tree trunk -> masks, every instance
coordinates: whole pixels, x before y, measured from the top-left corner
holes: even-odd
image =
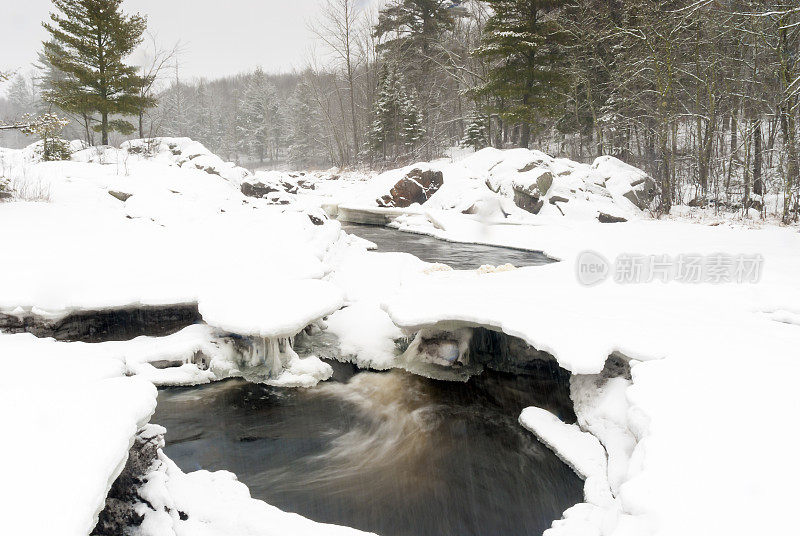
[[[529,148],[531,133],[531,128],[529,123],[525,122],[521,126],[520,142],[519,143],[520,147]]]
[[[102,136],[102,145],[108,145],[108,114],[103,111],[102,116],[101,130]]]
[[[758,195],[764,195],[764,186],[762,176],[762,164],[763,160],[762,153],[762,136],[761,119],[756,119],[753,130],[753,143],[754,149],[753,170],[752,174],[753,180],[753,192]]]

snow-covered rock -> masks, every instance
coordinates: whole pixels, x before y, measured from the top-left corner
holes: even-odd
[[[655,183],[643,172],[610,156],[601,157],[591,164],[584,164],[561,158],[553,158],[541,152],[524,149],[502,150],[487,148],[451,162],[447,161],[422,162],[386,172],[368,180],[360,189],[344,188],[337,192],[331,190],[331,186],[319,185],[320,189],[328,192],[334,203],[351,210],[379,207],[407,207],[407,214],[449,212],[465,213],[482,221],[529,222],[556,220],[598,220],[601,214],[607,215],[602,221],[616,218],[625,220],[642,218],[641,209],[645,208],[655,193]]]

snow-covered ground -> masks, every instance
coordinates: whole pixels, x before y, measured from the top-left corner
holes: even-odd
[[[729,220],[712,226],[680,220],[654,221],[637,208],[648,182],[641,172],[607,157],[585,166],[532,151],[485,150],[459,160],[423,163],[376,176],[249,174],[187,139],[162,139],[152,147],[135,141],[122,148],[83,149],[70,162],[34,163],[30,151],[0,150],[1,170],[19,188],[21,198],[0,206],[6,260],[0,267],[0,314],[57,320],[77,311],[195,303],[205,322],[166,336],[97,343],[62,342],[26,334],[0,334],[0,415],[13,438],[2,441],[0,459],[13,461],[0,484],[0,532],[38,534],[55,525],[63,534],[87,534],[93,527],[110,486],[121,471],[135,436],[153,413],[156,385],[184,385],[261,372],[260,380],[277,385],[309,386],[330,376],[330,367],[312,355],[302,359],[291,348],[292,337],[327,316],[327,329],[338,336],[344,357],[364,367],[384,369],[402,365],[415,349],[401,356],[394,341],[423,329],[488,327],[521,339],[552,356],[573,375],[570,388],[579,423],[570,426],[536,408],[525,409],[519,420],[586,479],[585,500],[553,524],[552,535],[595,534],[637,535],[791,533],[800,469],[794,453],[800,435],[792,424],[800,406],[793,391],[800,368],[800,235],[795,228],[744,226]],[[161,453],[160,464],[141,493],[174,513],[147,517],[141,534],[320,534],[352,532],[344,528],[319,525],[255,501],[230,473],[183,473]],[[380,211],[376,201],[414,169],[442,171],[443,184],[424,204],[401,209],[392,226],[453,241],[487,243],[542,251],[561,262],[542,267],[457,271],[404,254],[369,252],[364,241],[347,235],[323,213],[339,206]],[[677,276],[684,260],[700,258],[699,275],[718,282],[679,282]],[[244,182],[278,187],[261,200],[241,194]],[[759,278],[733,271],[741,259],[758,260]],[[585,266],[605,268],[595,285],[587,285]],[[612,354],[630,373],[608,374]],[[599,223],[603,216],[626,223]],[[648,268],[663,268],[650,279]]]

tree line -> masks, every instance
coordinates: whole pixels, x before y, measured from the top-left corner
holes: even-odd
[[[76,118],[90,143],[96,131],[104,144],[110,131],[133,135],[138,117],[138,136],[189,135],[232,160],[289,162],[293,166],[325,165],[386,167],[441,156],[453,145],[534,148],[584,161],[608,153],[647,170],[661,186],[656,211],[666,213],[677,203],[778,212],[787,223],[799,217],[800,5],[787,0],[390,0],[376,10],[363,9],[357,0],[323,0],[312,29],[321,47],[302,72],[275,76],[259,70],[223,79],[182,80],[174,55],[160,51],[149,70],[130,67],[123,60],[142,40],[146,18],[122,13],[120,0],[53,0],[57,10],[45,24],[52,38],[44,44],[41,100]],[[106,20],[107,37],[98,39],[93,21]]]

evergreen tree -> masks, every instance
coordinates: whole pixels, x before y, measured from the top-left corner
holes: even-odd
[[[242,126],[249,150],[249,154],[263,162],[266,155],[270,154],[274,155],[272,144],[279,119],[277,95],[276,89],[267,79],[263,71],[259,68],[254,73],[245,91],[244,100],[242,104],[242,115],[243,121]]]
[[[43,110],[49,112],[55,106],[64,111],[81,126],[82,133],[87,144],[93,145],[94,133],[91,125],[98,121],[93,115],[93,111],[85,95],[76,94],[71,98],[69,106],[59,106],[53,97],[57,81],[63,83],[70,79],[74,80],[75,76],[62,72],[50,63],[44,52],[40,51],[38,55],[38,62],[36,66],[39,71],[39,86],[42,98],[40,104]],[[65,104],[62,99],[61,104]]]
[[[298,84],[289,101],[291,123],[290,144],[288,152],[289,162],[294,166],[300,166],[315,162],[319,156],[319,145],[313,133],[318,130],[321,122],[319,115],[310,98],[311,90],[307,81],[303,80]]]
[[[476,110],[472,115],[468,125],[467,125],[464,137],[461,142],[461,146],[470,147],[477,151],[488,146],[488,119],[482,115]]]
[[[19,75],[13,79],[8,92],[7,99],[14,108],[16,112],[27,113],[32,113],[35,107],[35,97],[33,89],[23,76]]]
[[[374,106],[373,115],[374,117],[370,133],[371,149],[376,152],[381,152],[384,158],[397,155],[397,146],[401,139],[400,129],[402,121],[401,98],[402,87],[396,66],[390,67],[385,63],[381,68],[378,94]]]
[[[63,79],[52,81],[52,87],[48,95],[49,99],[67,112],[84,112],[89,109],[98,113],[101,119],[95,130],[102,133],[102,144],[108,144],[108,133],[113,130],[126,134],[135,131],[134,125],[122,119],[109,120],[109,115],[136,115],[142,108],[154,105],[154,99],[140,96],[139,90],[145,83],[145,79],[137,74],[137,67],[124,64],[124,59],[133,52],[142,39],[142,35],[146,27],[146,18],[139,15],[125,15],[121,9],[122,0],[52,0],[58,11],[50,15],[51,22],[42,23],[52,39],[44,43],[44,55],[51,65],[68,76]]]
[[[529,147],[532,128],[542,128],[544,119],[553,115],[568,85],[568,77],[563,63],[568,36],[561,28],[556,18],[558,11],[570,0],[485,0],[494,11],[486,24],[481,46],[476,50],[477,54],[495,62],[488,72],[487,81],[481,89],[481,93],[502,98],[506,106],[498,111],[503,119],[521,125],[520,147]]]
[[[206,145],[210,148],[215,146],[212,105],[211,97],[206,82],[200,79],[194,93],[195,112],[192,116],[192,121],[191,126],[194,137]]]
[[[441,35],[454,27],[454,19],[450,9],[453,4],[450,0],[395,0],[379,12],[379,19],[374,31],[376,37],[383,40],[379,48],[385,53],[387,58],[396,63],[402,63],[406,75],[416,89],[421,90],[421,84],[430,83],[427,79],[435,57],[440,51]]]
[[[395,158],[403,154],[411,154],[424,134],[423,117],[418,105],[418,98],[415,90],[409,93],[401,81],[397,66],[389,66],[384,64],[381,69],[378,94],[374,107],[373,114],[374,118],[370,132],[370,142],[372,151],[382,153],[384,158],[390,157]]]
[[[406,152],[411,153],[422,138],[424,134],[423,117],[417,105],[418,98],[415,91],[410,94],[406,93],[402,85],[401,90],[398,96],[400,100],[401,128],[401,135],[405,146]]]

